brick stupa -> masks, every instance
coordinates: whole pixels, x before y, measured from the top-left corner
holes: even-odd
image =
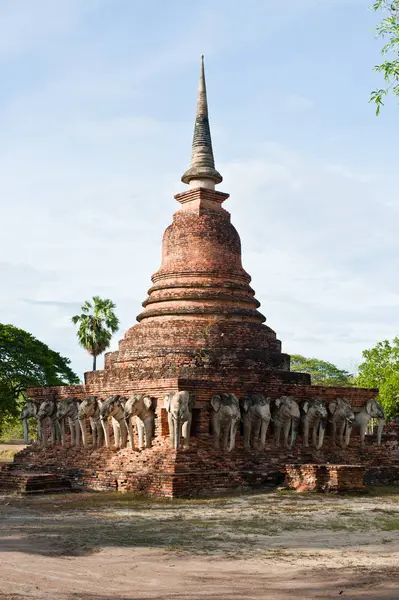
[[[222,177],[215,167],[209,122],[203,59],[202,57],[196,116],[190,168],[183,174],[182,181],[190,187],[175,197],[182,207],[173,215],[173,222],[166,230],[163,237],[161,267],[152,277],[153,284],[143,305],[144,311],[136,318],[139,322],[125,333],[124,339],[119,342],[119,351],[106,354],[104,371],[86,374],[86,382],[92,384],[100,381],[105,386],[128,372],[132,379],[162,379],[167,378],[206,379],[223,374],[223,380],[228,388],[233,381],[266,381],[271,378],[293,383],[310,383],[309,375],[290,373],[289,356],[281,352],[281,344],[273,330],[264,324],[266,318],[258,311],[259,305],[250,286],[251,278],[242,266],[240,238],[222,204],[230,195],[216,190],[214,186],[222,182]]]
[[[260,393],[274,398],[287,394],[299,399],[317,396],[327,401],[344,396],[355,406],[363,406],[368,399],[376,396],[376,390],[310,386],[310,375],[291,372],[289,356],[281,352],[281,344],[273,330],[264,324],[265,318],[259,311],[259,304],[250,285],[251,279],[242,266],[240,238],[223,206],[229,195],[214,189],[223,179],[215,167],[209,123],[204,68],[202,59],[191,163],[181,179],[189,188],[174,197],[181,205],[163,236],[161,268],[152,276],[152,284],[135,325],[126,332],[117,351],[106,354],[104,370],[85,373],[85,385],[61,387],[36,388],[28,390],[30,397],[39,401],[49,398],[97,396],[104,399],[111,394],[129,395],[144,392],[153,398],[155,409],[155,437],[153,447],[138,453],[127,448],[122,450],[67,448],[42,449],[34,446],[16,456],[16,464],[62,474],[77,488],[138,490],[151,494],[173,496],[210,495],[224,490],[268,483],[288,460],[295,463],[345,462],[376,463],[384,460],[380,451],[374,450],[371,456],[352,449],[332,452],[328,445],[322,451],[302,450],[299,443],[290,451],[274,447],[269,440],[265,453],[248,455],[243,449],[239,433],[235,451],[229,457],[213,450],[210,422],[210,400],[215,393],[232,392],[240,397],[248,393]],[[180,390],[191,391],[195,397],[190,450],[173,450],[168,447],[168,422],[163,400],[165,394]]]

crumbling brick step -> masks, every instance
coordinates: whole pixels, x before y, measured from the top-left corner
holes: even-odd
[[[71,490],[71,482],[66,478],[55,473],[41,473],[30,472],[4,467],[0,471],[0,491],[11,493],[25,494],[34,493],[44,493],[67,492]]]

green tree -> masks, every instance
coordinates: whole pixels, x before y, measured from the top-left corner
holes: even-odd
[[[0,324],[0,431],[6,422],[10,422],[18,416],[21,403],[25,400],[25,394],[28,387],[35,387],[62,385],[79,383],[79,379],[69,366],[70,360],[62,356],[37,339],[29,333],[12,325]]]
[[[79,344],[89,352],[93,357],[93,371],[96,371],[96,358],[101,354],[109,347],[112,336],[119,328],[119,321],[114,312],[115,304],[109,299],[102,299],[98,296],[93,296],[92,302],[86,301],[81,308],[82,314],[72,317],[72,322],[79,325],[77,332]]]
[[[383,98],[391,93],[399,99],[399,0],[376,0],[372,6],[375,11],[381,11],[384,17],[380,23],[376,26],[377,37],[385,39],[387,43],[382,47],[381,53],[385,60],[380,64],[374,67],[374,70],[382,74],[385,81],[386,87],[374,90],[371,94],[370,101],[376,104],[376,114],[378,115],[382,106],[384,105]]]
[[[358,375],[356,379],[356,385],[367,387],[372,387],[379,388],[379,399],[385,410],[388,417],[398,416],[399,410],[399,337],[395,337],[392,342],[385,340],[377,343],[373,348],[363,351],[362,355],[364,360],[360,365],[358,371]]]
[[[313,385],[331,386],[353,386],[353,376],[345,370],[339,368],[331,363],[315,358],[307,358],[300,355],[291,355],[291,371],[307,373],[311,375],[311,380]]]

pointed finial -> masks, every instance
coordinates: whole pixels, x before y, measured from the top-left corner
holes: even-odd
[[[186,171],[182,177],[182,181],[192,187],[205,187],[214,189],[215,185],[222,181],[222,177],[215,167],[210,130],[208,115],[208,110],[204,66],[204,57],[202,54],[201,59],[200,78],[199,83],[196,116],[193,139],[191,161],[190,168]]]

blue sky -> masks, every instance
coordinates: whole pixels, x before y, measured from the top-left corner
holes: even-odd
[[[200,3],[177,0],[0,0],[0,192],[3,226],[0,241],[0,320],[26,329],[69,358],[78,374],[90,368],[91,360],[78,346],[70,319],[84,300],[96,294],[114,299],[122,323],[112,348],[134,322],[150,284],[150,277],[159,267],[162,234],[178,206],[172,196],[185,188],[179,178],[188,166],[201,53],[205,54],[209,107],[216,166],[225,179],[218,189],[232,194],[225,206],[241,236],[244,268],[254,277],[252,283],[268,323],[282,340],[284,351],[323,358],[351,370],[360,362],[362,350],[398,333],[399,269],[397,136],[399,121],[399,107],[391,100],[377,119],[368,100],[370,91],[382,83],[371,68],[378,62],[380,45],[372,32],[376,20],[367,0],[246,0],[204,0]]]

